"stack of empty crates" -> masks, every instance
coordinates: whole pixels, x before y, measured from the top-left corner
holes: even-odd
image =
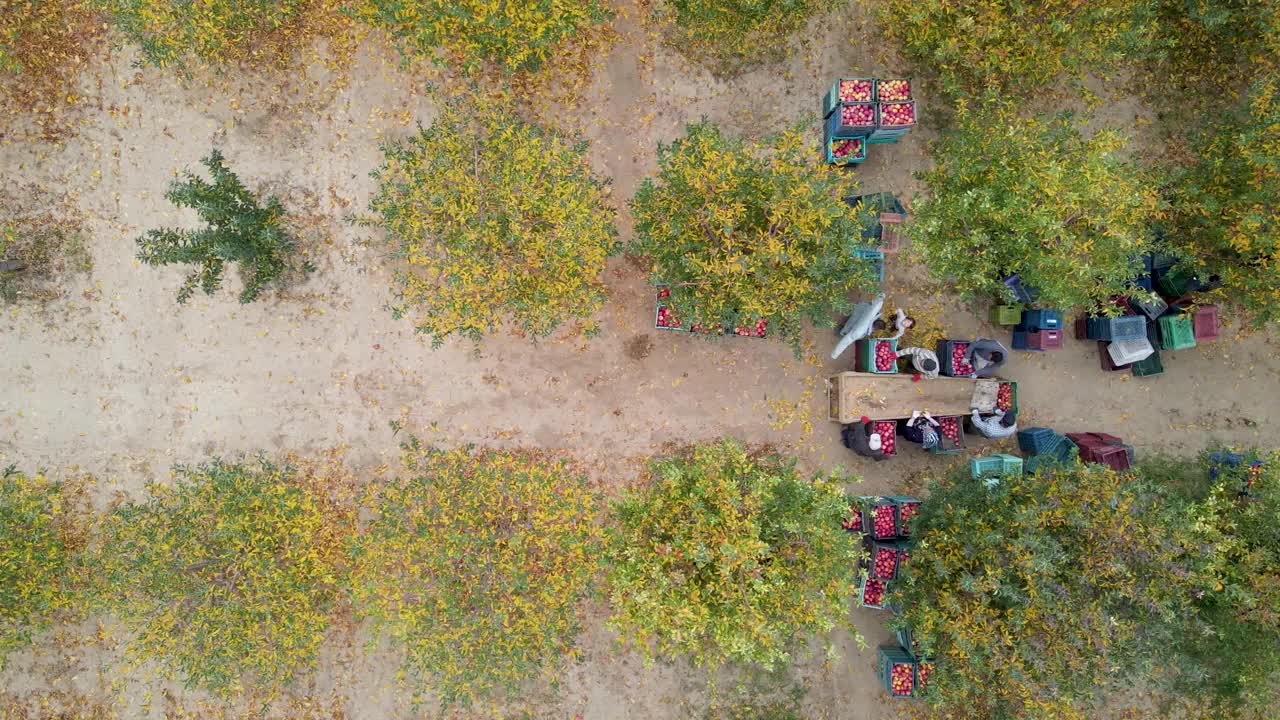
[[[1014,327],[1012,338],[1012,346],[1014,350],[1043,351],[1063,348],[1063,317],[1061,311],[1049,309],[1023,310],[1020,323]]]
[[[861,164],[866,158],[869,145],[894,142],[916,124],[916,106],[912,97],[910,81],[904,79],[842,78],[837,80],[823,98],[824,131],[822,155],[827,164],[847,166]]]
[[[1071,440],[1049,428],[1033,427],[1020,430],[1017,434],[1019,447],[1028,454],[1024,461],[1023,469],[1025,473],[1032,474],[1039,470],[1071,464],[1077,453],[1077,448]]]
[[[1121,438],[1105,433],[1067,433],[1066,437],[1078,447],[1080,458],[1084,461],[1090,463],[1104,464],[1116,470],[1124,470],[1130,468],[1135,459],[1135,451],[1132,445],[1125,444]]]

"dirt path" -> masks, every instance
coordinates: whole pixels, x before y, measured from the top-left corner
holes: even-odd
[[[601,336],[590,341],[556,339],[536,344],[510,336],[431,349],[387,311],[389,281],[371,232],[347,221],[368,204],[380,141],[406,135],[433,116],[430,101],[385,47],[364,48],[350,84],[312,112],[278,100],[183,87],[163,72],[135,69],[128,52],[106,60],[84,82],[100,88],[101,109],[62,147],[0,146],[0,167],[69,194],[88,217],[95,270],[62,301],[41,309],[11,308],[0,321],[7,391],[0,396],[0,464],[85,470],[100,478],[99,501],[165,478],[171,464],[258,450],[312,452],[346,446],[351,464],[369,469],[395,461],[394,418],[427,440],[448,444],[473,442],[565,448],[596,466],[609,486],[627,479],[641,457],[669,442],[729,436],[792,447],[808,469],[843,464],[865,474],[868,491],[886,491],[944,460],[910,455],[875,467],[860,463],[838,445],[838,427],[826,422],[822,377],[843,368],[831,362],[799,361],[780,343],[738,338],[715,341],[653,329],[652,302],[641,271],[621,258],[611,262]],[[861,74],[891,74],[892,58],[879,57],[874,27],[859,19],[832,20],[788,62],[719,82],[652,43],[629,8],[619,22],[620,40],[601,61],[576,123],[591,141],[596,170],[611,179],[619,207],[655,168],[656,143],[673,140],[685,123],[703,116],[743,133],[762,133],[813,112],[830,79],[855,67]],[[1212,442],[1267,442],[1262,423],[1280,404],[1275,342],[1259,337],[1166,356],[1166,376],[1148,381],[1098,371],[1094,343],[1075,343],[1048,355],[1018,354],[1007,373],[1020,382],[1025,422],[1067,430],[1106,429],[1151,449],[1195,450]],[[310,215],[320,235],[317,274],[281,297],[245,307],[234,304],[234,288],[179,308],[173,300],[183,273],[139,266],[132,239],[147,228],[194,221],[161,197],[175,172],[194,165],[216,143],[242,178],[285,196],[289,209]],[[617,652],[596,611],[584,634],[585,661],[569,670],[559,695],[544,690],[537,703],[539,716],[645,720],[679,717],[706,692],[705,678],[679,667],[643,667],[635,653]],[[122,717],[162,717],[164,690],[189,707],[204,697],[143,673],[113,678],[101,665],[114,651],[80,647],[74,662],[47,646],[18,656],[0,678],[0,689],[17,694],[53,689],[122,696]],[[367,720],[417,716],[394,687],[395,654],[385,649],[369,656],[352,650],[353,636],[337,632],[315,681],[296,692]],[[841,635],[841,660],[800,664],[793,679],[809,686],[805,703],[819,717],[858,719],[891,716],[871,670],[875,644],[887,638],[878,613],[856,611],[853,618],[873,648],[863,652]],[[922,127],[896,146],[878,147],[855,175],[864,189],[915,192],[930,133]],[[901,261],[891,268],[890,288],[898,298],[933,295]],[[958,306],[949,323],[956,337],[992,332],[971,310]],[[829,330],[810,336],[822,359],[831,345]],[[619,223],[626,241],[631,225],[624,211]]]

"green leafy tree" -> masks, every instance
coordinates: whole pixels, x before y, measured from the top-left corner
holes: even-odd
[[[0,477],[0,669],[7,653],[30,643],[34,634],[48,627],[54,619],[74,608],[85,577],[81,554],[86,541],[83,492],[79,486],[50,480],[40,474],[28,475],[9,466]]]
[[[1025,119],[999,113],[964,117],[955,131],[945,134],[934,150],[936,166],[921,175],[930,193],[914,205],[914,221],[908,229],[916,249],[935,276],[953,282],[961,293],[972,296],[1008,295],[1002,279],[1016,272],[1026,284],[1040,288],[1042,305],[1070,309],[1104,303],[1110,295],[1127,293],[1127,281],[1142,270],[1138,256],[1149,246],[1149,224],[1160,208],[1157,194],[1136,167],[1116,156],[1125,143],[1117,133],[1103,130],[1086,139],[1075,129],[1069,116]]]
[[[565,42],[612,18],[607,4],[594,0],[555,2],[548,0],[509,3],[484,0],[367,0],[357,5],[357,13],[367,23],[387,30],[410,53],[434,56],[466,71],[471,71],[486,65],[494,65],[508,73],[538,69],[551,60]]]
[[[496,689],[511,690],[540,672],[552,673],[564,658],[575,656],[580,604],[597,577],[602,531],[598,523],[598,497],[581,470],[564,461],[533,452],[464,448],[448,451],[424,448],[414,440],[402,446],[407,477],[387,482],[373,502],[377,514],[353,548],[351,586],[357,606],[384,632],[405,646],[407,666],[416,673],[436,679],[433,687],[447,703],[474,703]]]
[[[1280,454],[1246,452],[1244,462],[1234,469],[1225,468],[1217,482],[1209,483],[1206,462],[1182,462],[1209,491],[1206,497],[1199,498],[1193,516],[1222,536],[1220,575],[1212,591],[1197,596],[1198,617],[1187,622],[1177,647],[1185,657],[1175,676],[1175,687],[1187,700],[1188,717],[1264,719],[1275,715],[1275,699],[1280,691]],[[1165,482],[1169,474],[1164,467],[1144,473],[1153,481]],[[1250,488],[1248,498],[1238,495],[1245,486]],[[1263,463],[1256,471],[1249,468],[1255,460]]]
[[[203,162],[211,174],[212,183],[188,172],[183,181],[173,183],[165,197],[175,204],[194,209],[208,226],[197,231],[168,228],[151,230],[137,240],[140,249],[138,258],[148,265],[193,264],[200,266],[188,276],[178,294],[178,303],[186,303],[198,287],[208,296],[220,289],[227,263],[237,263],[245,286],[238,297],[241,304],[255,301],[267,286],[281,277],[290,267],[296,244],[284,225],[285,212],[278,198],[269,196],[264,207],[226,166],[221,152],[215,149]]]
[[[345,30],[349,23],[345,11],[350,0],[90,0],[109,13],[119,31],[139,46],[144,62],[161,67],[174,66],[184,68],[195,62],[211,65],[285,63],[302,47],[318,36],[332,36]]]
[[[645,483],[627,492],[612,508],[616,525],[610,540],[609,596],[615,612],[609,623],[652,658],[655,654],[690,655],[697,663],[748,662],[774,668],[789,662],[791,649],[815,635],[825,635],[845,621],[860,549],[839,521],[848,508],[842,485],[851,479],[834,475],[801,480],[791,459],[751,452],[732,440],[688,448],[676,455],[652,460]]]
[[[860,233],[871,215],[843,202],[842,195],[852,190],[832,168],[815,168],[810,138],[798,126],[759,146],[724,135],[716,125],[701,123],[688,126],[686,136],[659,148],[659,176],[643,181],[631,203],[637,233],[629,251],[653,258],[653,280],[671,285],[671,302],[678,317],[706,327],[765,319],[769,329],[792,341],[799,337],[803,321],[830,324],[833,313],[849,310],[849,293],[874,287],[873,266],[855,254],[865,246]]]
[[[1220,275],[1226,300],[1242,307],[1246,316],[1258,327],[1280,319],[1280,209],[1275,200],[1280,197],[1280,71],[1256,83],[1250,96],[1247,116],[1239,116],[1227,113],[1200,133],[1197,157],[1191,164],[1176,170],[1168,192],[1170,207],[1166,237],[1177,253],[1203,276]]]
[[[402,263],[396,275],[400,298],[397,314],[411,314],[418,330],[438,344],[454,333],[477,340],[505,324],[535,336],[546,336],[570,318],[588,318],[602,306],[606,292],[601,277],[607,258],[619,250],[606,185],[590,174],[585,145],[513,116],[508,95],[500,94],[480,102],[456,101],[444,105],[432,126],[404,142],[385,146],[385,162],[374,175],[381,186],[370,207],[376,215],[368,222],[382,226]]]
[[[333,492],[333,476],[303,466],[279,465],[262,458],[235,462],[213,461],[202,465],[176,467],[174,484],[153,486],[147,502],[122,506],[108,516],[96,566],[103,579],[100,602],[135,631],[131,652],[138,659],[153,658],[183,674],[188,685],[231,692],[245,685],[275,690],[291,681],[299,671],[313,667],[339,593],[338,575],[354,526],[355,512]]]
[[[1052,84],[1065,76],[1078,80],[1089,74],[1112,69],[1122,60],[1149,49],[1152,11],[1149,0],[1040,0],[1031,7],[1019,0],[974,0],[966,3],[949,0],[886,0],[877,4],[877,12],[886,35],[901,44],[904,54],[936,77],[945,92],[954,98],[1023,97]]]
[[[741,71],[754,64],[779,59],[784,55],[791,39],[813,16],[836,7],[813,0],[660,0],[653,5],[653,19],[669,28],[671,44],[692,58],[705,64],[716,73],[726,75]]]
[[[930,704],[968,717],[1074,719],[1094,717],[1101,687],[1149,676],[1149,663],[1165,658],[1185,616],[1195,613],[1195,598],[1213,587],[1218,564],[1217,535],[1190,519],[1187,507],[1136,474],[1094,465],[1076,465],[1031,475],[1007,477],[990,489],[960,473],[932,485],[911,533],[918,541],[898,581],[891,586],[890,599],[904,609],[900,622],[910,627],[923,655],[936,659],[928,693]]]

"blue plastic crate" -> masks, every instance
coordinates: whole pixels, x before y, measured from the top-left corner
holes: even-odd
[[[1023,310],[1022,320],[1018,329],[1027,331],[1046,330],[1061,330],[1063,326],[1063,315],[1061,311],[1052,309]]]
[[[1032,303],[1038,298],[1039,294],[1038,288],[1024,284],[1019,274],[1012,274],[1001,281],[1006,285],[1015,301],[1021,303]]]
[[[1017,438],[1020,449],[1034,453],[1040,453],[1052,448],[1057,442],[1056,438],[1059,437],[1052,429],[1043,427],[1032,427],[1017,431]]]

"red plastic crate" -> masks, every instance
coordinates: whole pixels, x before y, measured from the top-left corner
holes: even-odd
[[[1100,358],[1100,364],[1102,371],[1111,372],[1128,369],[1132,367],[1132,363],[1128,363],[1123,365],[1117,365],[1113,362],[1108,349],[1109,343],[1104,341],[1098,341],[1098,346]]]
[[[1095,432],[1090,434],[1106,445],[1123,445],[1123,440],[1116,436],[1106,433]]]
[[[1092,433],[1066,433],[1066,437],[1081,448],[1082,454],[1085,447],[1096,447],[1106,445]]]
[[[1058,330],[1042,330],[1037,332],[1028,332],[1027,335],[1029,348],[1041,350],[1060,349],[1063,347],[1062,331]]]
[[[1080,457],[1087,462],[1106,465],[1115,470],[1125,470],[1131,468],[1127,452],[1123,446],[1115,445],[1100,445],[1096,446],[1080,446]]]
[[[900,242],[900,227],[905,220],[905,215],[897,213],[881,213],[878,218],[882,228],[880,241],[878,248],[882,253],[894,253],[899,250]]]
[[[1193,318],[1194,337],[1199,341],[1211,341],[1220,338],[1218,310],[1217,305],[1204,305],[1197,308]]]

